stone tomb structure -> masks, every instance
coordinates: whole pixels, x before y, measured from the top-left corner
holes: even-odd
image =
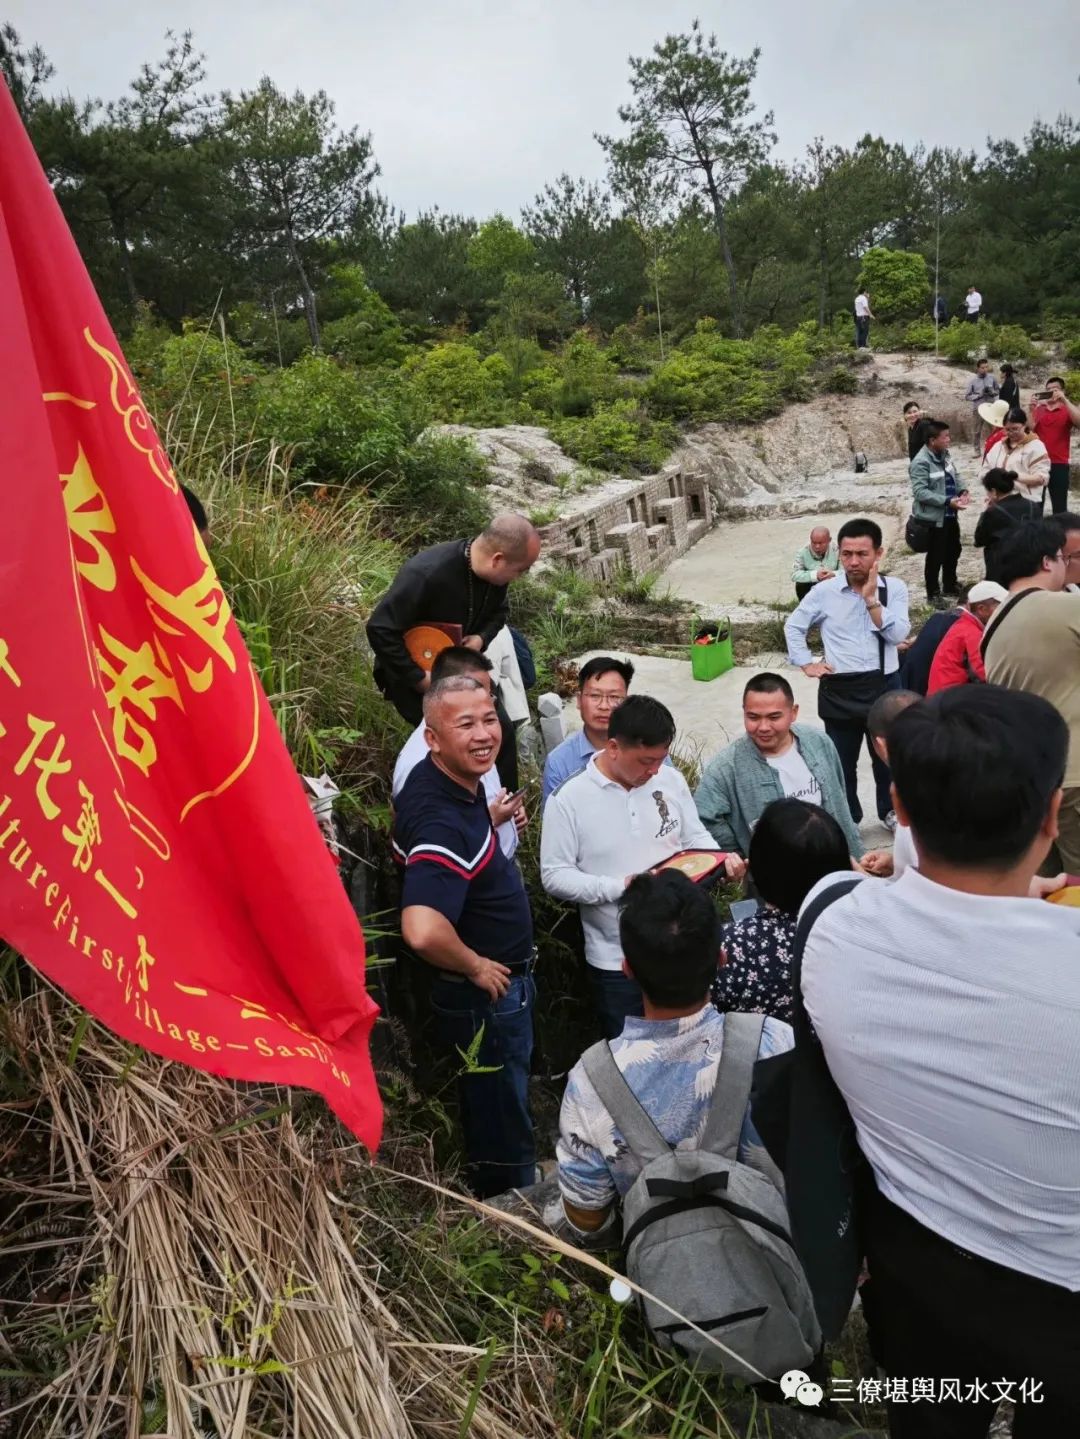
[[[645,479],[639,484],[542,527],[544,557],[562,561],[600,580],[611,580],[621,568],[635,576],[663,568],[706,534],[713,524],[712,496],[706,479],[674,469]]]

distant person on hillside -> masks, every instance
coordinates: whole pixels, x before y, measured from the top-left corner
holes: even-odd
[[[973,323],[977,323],[981,315],[983,301],[980,293],[975,286],[971,284],[968,288],[964,303],[965,309],[965,321]]]
[[[960,480],[949,450],[950,431],[942,421],[932,421],[928,424],[926,444],[911,462],[909,469],[913,500],[912,513],[915,518],[931,524],[929,545],[925,555],[924,576],[928,603],[939,605],[943,596],[956,596],[958,592],[957,565],[961,551],[959,512],[968,505],[968,491]]]
[[[1068,509],[1071,431],[1080,427],[1080,408],[1066,397],[1064,381],[1055,375],[1047,380],[1044,391],[1032,397],[1031,426],[1034,432],[1044,444],[1049,456],[1050,470],[1048,485],[1053,513],[1057,514]]]
[[[985,576],[989,580],[997,580],[997,553],[1000,542],[1020,525],[1027,522],[1031,514],[1031,507],[1028,501],[1016,488],[1016,471],[1000,468],[987,469],[980,478],[986,493],[984,513],[979,517],[974,536],[974,545],[984,549]]]
[[[581,771],[596,752],[603,749],[607,742],[609,721],[615,709],[625,700],[634,672],[632,663],[607,656],[597,656],[585,663],[578,672],[577,706],[582,719],[582,728],[567,737],[549,753],[544,764],[541,803],[545,805],[553,792],[568,779]]]
[[[980,650],[985,625],[1001,603],[1008,598],[1008,591],[994,581],[983,580],[970,587],[961,603],[958,622],[951,627],[938,646],[931,666],[927,694],[932,695],[943,689],[970,683],[986,683],[986,673]]]
[[[978,361],[975,374],[970,377],[963,399],[972,407],[973,453],[977,456],[981,456],[983,446],[984,422],[978,408],[983,404],[997,399],[998,395],[997,381],[990,371],[989,362],[984,359]]]
[[[926,440],[926,431],[929,420],[924,417],[918,402],[912,400],[905,403],[903,410],[903,419],[907,432],[908,453],[909,463],[924,445]]]
[[[899,685],[897,647],[910,633],[907,586],[900,578],[878,574],[884,554],[881,529],[875,521],[861,517],[847,521],[837,534],[842,573],[815,586],[784,624],[788,658],[810,678],[819,679],[818,714],[839,753],[851,815],[857,824],[864,814],[858,793],[857,771],[863,740],[870,747],[865,721],[871,706],[881,693]],[[889,771],[871,751],[878,817],[887,824],[893,821]],[[808,631],[819,625],[825,660],[815,661],[807,643]]]
[[[856,296],[854,302],[855,332],[855,342],[856,348],[868,348],[869,339],[870,321],[875,318],[870,307],[870,291],[864,287]]]
[[[1016,487],[1028,499],[1034,519],[1041,518],[1050,475],[1050,459],[1045,445],[1031,429],[1025,411],[1014,408],[1006,417],[1003,437],[988,449],[983,461],[982,474],[998,467],[1016,472]]]
[[[948,308],[944,295],[938,294],[935,298],[932,311],[933,318],[940,325],[945,325],[948,321]]]
[[[1009,409],[1020,407],[1020,390],[1014,369],[1010,364],[1005,363],[1000,366],[1001,381],[999,388],[999,399],[1005,403]]]
[[[792,575],[797,599],[802,600],[815,584],[835,576],[838,566],[838,550],[827,527],[816,527],[810,532],[809,545],[798,551],[793,564]]]

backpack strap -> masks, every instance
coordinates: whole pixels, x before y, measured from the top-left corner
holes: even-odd
[[[990,640],[998,631],[1003,620],[1022,600],[1039,591],[1033,588],[1017,592],[998,608],[984,629],[980,647],[980,653],[985,661]]]
[[[631,1089],[615,1060],[607,1040],[592,1045],[582,1056],[583,1068],[599,1098],[635,1156],[645,1164],[670,1152],[672,1148],[664,1138]]]
[[[758,1058],[765,1015],[760,1013],[729,1012],[724,1015],[722,1049],[714,1091],[699,1148],[724,1158],[736,1160],[738,1147],[750,1100],[754,1066]]]
[[[790,970],[793,1000],[791,1021],[797,1045],[801,1039],[813,1039],[812,1027],[803,1002],[801,982],[802,962],[806,944],[814,924],[827,908],[862,883],[862,879],[853,876],[844,879],[831,886],[821,894],[804,910],[799,919],[793,944],[792,964]]]

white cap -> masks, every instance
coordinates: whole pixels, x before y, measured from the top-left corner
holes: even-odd
[[[1009,592],[1000,584],[994,581],[984,580],[973,585],[968,592],[967,599],[968,604],[980,603],[993,600],[1004,603],[1009,597]]]

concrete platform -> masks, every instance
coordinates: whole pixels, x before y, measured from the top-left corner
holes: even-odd
[[[749,677],[766,669],[781,673],[791,684],[800,712],[799,723],[816,728],[823,728],[817,717],[817,681],[805,677],[800,670],[788,666],[783,655],[762,655],[757,665],[738,666],[713,681],[700,682],[693,679],[690,661],[651,656],[631,655],[616,650],[591,651],[576,658],[579,665],[600,652],[628,660],[636,667],[632,693],[649,693],[668,707],[676,720],[677,730],[675,749],[679,756],[702,767],[719,750],[744,733],[742,718],[742,692]],[[864,750],[859,769],[859,796],[865,812],[861,832],[868,848],[891,847],[893,837],[877,819],[873,778],[869,759]],[[569,700],[563,709],[566,732],[581,727],[576,705]]]
[[[841,525],[852,515],[848,512],[814,513],[722,523],[685,554],[674,561],[665,572],[659,589],[696,604],[703,613],[713,616],[729,612],[736,621],[742,618],[742,611],[751,606],[795,600],[791,571],[794,555],[809,542],[810,530],[821,525],[829,529],[834,539]],[[881,526],[887,548],[892,545],[900,529],[896,516],[872,511],[866,514]]]

